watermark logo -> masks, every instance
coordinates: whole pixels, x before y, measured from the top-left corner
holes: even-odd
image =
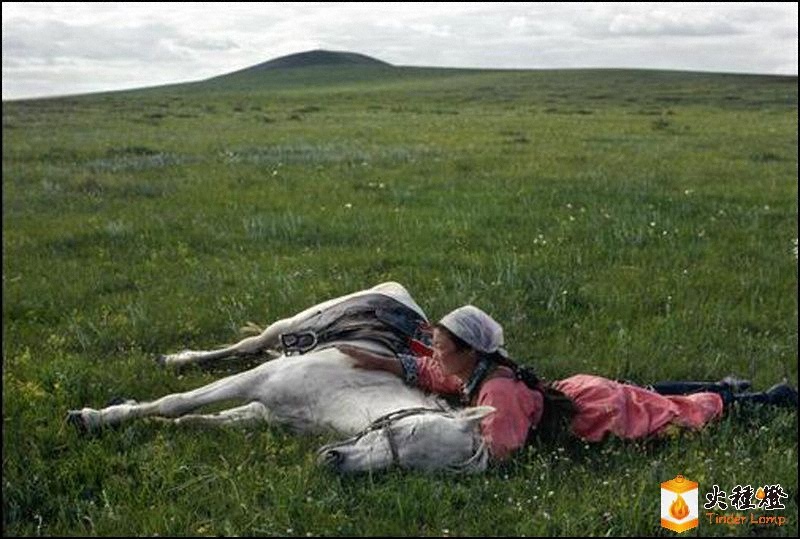
[[[703,506],[704,516],[710,524],[742,525],[747,524],[766,526],[784,526],[788,519],[782,515],[765,513],[761,514],[751,512],[747,515],[736,513],[718,513],[718,511],[736,510],[740,511],[753,510],[773,511],[786,509],[781,500],[788,497],[780,484],[759,486],[755,488],[750,485],[736,484],[729,495],[715,483],[711,491],[705,495],[706,502]]]
[[[698,527],[700,521],[710,525],[725,525],[729,527],[736,527],[747,524],[757,527],[779,527],[787,524],[788,518],[778,512],[787,509],[783,501],[789,497],[780,484],[751,485],[747,484],[736,484],[731,490],[725,491],[717,484],[713,484],[710,491],[704,493],[705,503],[698,505],[699,492],[698,483],[678,474],[674,479],[661,483],[661,526],[679,533]]]
[[[674,479],[661,483],[661,523],[662,527],[681,533],[698,526],[699,520],[698,500],[699,496],[698,484],[678,474]]]

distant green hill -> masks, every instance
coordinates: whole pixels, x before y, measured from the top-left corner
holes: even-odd
[[[279,57],[253,66],[211,79],[231,77],[284,69],[289,69],[313,67],[369,66],[376,67],[393,67],[388,63],[363,54],[339,51],[313,50]]]
[[[252,66],[191,84],[194,87],[213,89],[246,89],[254,86],[263,87],[328,84],[342,82],[351,82],[381,78],[393,72],[395,77],[401,75],[403,70],[388,63],[363,54],[341,51],[313,50],[280,57]]]

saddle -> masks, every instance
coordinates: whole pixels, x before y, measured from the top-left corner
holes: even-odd
[[[280,338],[284,353],[288,355],[302,354],[334,342],[345,340],[365,340],[375,342],[388,348],[396,354],[430,355],[431,351],[430,325],[426,319],[414,310],[391,297],[377,293],[351,298],[314,313],[304,320],[300,321],[295,331],[283,333]]]

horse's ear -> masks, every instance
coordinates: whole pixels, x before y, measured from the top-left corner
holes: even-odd
[[[458,417],[462,420],[469,423],[476,422],[493,413],[497,410],[491,406],[479,406],[467,408],[459,412]]]

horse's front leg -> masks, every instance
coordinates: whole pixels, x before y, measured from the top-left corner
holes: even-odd
[[[217,350],[207,351],[201,351],[185,350],[177,353],[158,356],[156,360],[161,366],[180,367],[190,364],[204,362],[232,357],[242,357],[254,355],[266,351],[272,358],[277,357],[281,354],[274,350],[280,346],[280,334],[286,332],[289,326],[289,319],[284,319],[272,324],[259,335],[243,339],[237,343]]]
[[[270,414],[268,408],[262,403],[257,400],[245,405],[225,410],[212,414],[188,414],[177,418],[173,420],[176,424],[189,424],[207,426],[248,425],[253,423],[270,421]]]
[[[101,409],[84,408],[80,410],[70,410],[66,419],[83,431],[94,431],[106,426],[113,426],[132,419],[153,416],[176,418],[205,405],[227,400],[240,400],[251,401],[255,387],[262,382],[266,374],[262,369],[256,368],[242,373],[236,374],[191,391],[168,395],[151,402],[139,403],[132,401],[114,405]]]

